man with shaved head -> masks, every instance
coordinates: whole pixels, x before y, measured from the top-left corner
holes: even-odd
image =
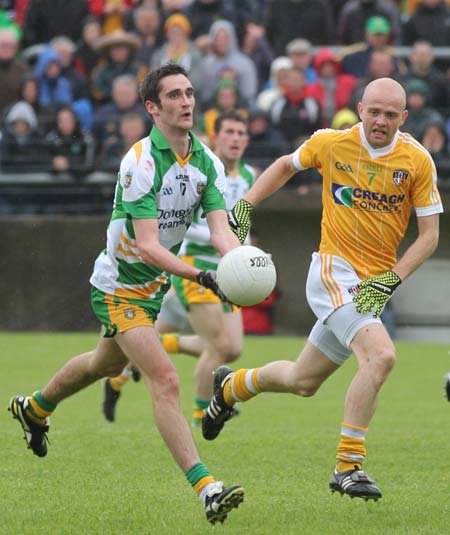
[[[241,240],[246,236],[253,208],[280,188],[299,170],[316,167],[323,177],[321,240],[318,252],[313,254],[306,285],[307,300],[317,320],[297,361],[278,360],[260,368],[232,370],[224,365],[215,371],[213,399],[204,416],[202,430],[205,438],[211,440],[217,438],[235,402],[248,400],[262,392],[285,392],[307,397],[314,395],[323,382],[345,362],[353,352],[359,367],[346,392],[336,466],[329,484],[331,491],[355,497],[378,500],[383,495],[375,482],[361,467],[366,456],[365,437],[376,408],[378,393],[395,363],[395,347],[379,316],[395,289],[432,254],[438,243],[441,202],[436,185],[436,169],[429,153],[410,135],[399,131],[407,116],[405,91],[402,86],[391,78],[380,78],[368,84],[358,105],[361,122],[349,129],[341,131],[328,129],[317,131],[293,153],[279,158],[263,173],[255,184],[234,207],[229,218],[230,225]],[[418,225],[418,237],[398,260],[398,247],[407,229],[411,208],[415,209]]]

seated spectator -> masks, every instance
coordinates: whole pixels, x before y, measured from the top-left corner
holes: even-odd
[[[0,166],[3,172],[40,172],[48,169],[49,163],[47,155],[41,142],[41,138],[38,132],[38,125],[36,115],[32,107],[27,102],[18,102],[12,106],[6,116],[2,132],[0,150]]]
[[[274,58],[274,54],[272,48],[265,35],[265,30],[264,26],[252,20],[246,22],[243,33],[241,45],[241,51],[251,59],[256,67],[258,80],[258,92],[262,90],[269,78],[271,65]]]
[[[348,108],[343,108],[336,113],[332,120],[331,124],[331,128],[337,130],[344,130],[350,128],[359,122],[359,118],[354,111]]]
[[[256,108],[251,111],[249,116],[248,125],[249,143],[244,154],[244,158],[251,165],[261,171],[268,167],[274,160],[288,152],[288,144],[279,130],[271,125],[268,113],[260,109]]]
[[[47,45],[39,55],[34,71],[39,84],[39,104],[50,113],[56,113],[57,107],[63,104],[71,104],[74,100],[74,93],[72,85],[69,79],[62,74],[61,59],[55,50]]]
[[[248,113],[240,98],[239,91],[237,85],[233,80],[227,79],[223,79],[217,84],[214,96],[214,106],[206,110],[199,122],[200,129],[204,131],[208,139],[208,144],[212,149],[214,146],[214,142],[215,132],[214,128],[217,118],[222,114],[229,111],[236,110],[240,112],[245,117],[247,117]]]
[[[298,68],[293,67],[289,71],[285,86],[283,90],[283,95],[274,102],[270,111],[270,115],[273,125],[279,128],[282,133],[289,144],[292,151],[299,146],[306,137],[310,136],[313,132],[319,128],[321,121],[319,104],[314,98],[307,96],[307,90],[306,77],[304,71]]]
[[[366,77],[372,53],[376,50],[386,50],[391,42],[391,27],[389,22],[385,17],[376,16],[368,19],[365,29],[365,42],[347,47],[343,52],[343,56],[341,60],[343,72],[354,76],[361,79]]]
[[[413,78],[417,78],[423,80],[427,85],[429,89],[430,101],[430,105],[435,108],[443,114],[448,114],[450,111],[450,100],[449,83],[445,76],[439,69],[434,66],[434,56],[433,47],[427,41],[418,41],[412,46],[409,58],[409,68],[402,77],[402,81],[406,83]]]
[[[314,67],[318,75],[318,80],[307,87],[307,93],[318,101],[321,109],[321,126],[325,128],[329,127],[334,116],[337,111],[347,106],[349,99],[357,81],[354,76],[341,73],[341,66],[339,60],[331,50],[326,48],[320,48],[314,59]]]
[[[368,21],[371,17],[380,16],[386,19],[389,23],[392,30],[392,42],[400,44],[400,13],[398,8],[395,3],[389,0],[349,0],[343,7],[339,15],[338,22],[338,39],[340,44],[349,45],[364,41],[364,29]]]
[[[135,112],[130,112],[124,114],[120,119],[119,129],[118,133],[107,138],[101,149],[97,162],[96,168],[103,171],[110,172],[115,174],[119,168],[121,160],[126,153],[133,145],[147,134],[148,130],[142,115]]]
[[[434,109],[428,106],[429,92],[428,87],[425,82],[419,79],[410,79],[405,87],[407,99],[407,105],[408,115],[401,129],[401,130],[409,133],[417,139],[421,139],[426,125],[435,122],[443,122],[441,115]]]
[[[445,0],[421,0],[416,7],[410,17],[405,20],[402,29],[402,44],[405,46],[411,46],[418,41],[426,41],[433,46],[449,46],[450,40],[450,7]]]
[[[317,73],[312,65],[313,53],[312,45],[307,39],[297,38],[288,43],[286,47],[286,54],[294,66],[303,69],[305,72],[307,83],[309,84],[317,81]]]
[[[201,81],[200,87],[196,88],[199,96],[200,104],[204,106],[211,101],[216,86],[220,79],[220,75],[224,68],[230,68],[237,74],[237,82],[240,94],[250,106],[253,103],[257,93],[257,75],[255,66],[251,60],[238,49],[236,34],[234,29],[231,23],[225,20],[218,20],[212,25],[209,33],[211,44],[210,52],[201,60],[199,77]]]
[[[0,28],[0,115],[6,110],[6,108],[18,100],[19,90],[21,81],[27,70],[27,66],[18,60],[16,56],[19,48],[19,40],[16,31],[10,27]]]
[[[76,69],[74,65],[74,61],[76,48],[74,42],[65,36],[57,36],[50,41],[50,46],[56,51],[60,58],[61,74],[70,81],[73,94],[73,99],[72,106],[76,111],[81,123],[83,130],[90,130],[92,126],[93,114],[93,107],[90,98],[88,84],[86,80]]]
[[[83,132],[76,114],[69,106],[63,106],[57,111],[55,124],[53,129],[46,135],[44,142],[46,149],[50,155],[51,163],[51,169],[56,173],[67,173],[79,179],[91,170],[93,161],[93,144],[89,134]]]
[[[38,130],[40,134],[45,134],[49,129],[54,120],[54,110],[53,110],[41,105],[39,101],[39,83],[37,78],[31,73],[27,73],[22,80],[17,100],[26,102],[31,105],[36,115],[38,126]]]
[[[149,131],[152,123],[149,115],[147,114],[139,97],[138,90],[133,76],[124,75],[116,78],[113,83],[112,96],[112,102],[104,105],[99,108],[94,117],[93,134],[96,144],[98,153],[104,145],[109,137],[116,139],[120,136],[120,122],[122,117],[126,114],[133,112],[137,113],[142,116],[146,125],[146,131]]]
[[[136,60],[144,65],[149,66],[152,60],[153,54],[157,48],[161,46],[164,41],[161,26],[161,17],[160,10],[155,6],[142,4],[138,7],[130,11],[132,18],[132,23],[129,27],[125,26],[127,30],[133,33],[140,39],[140,45],[136,54]]]
[[[100,55],[95,48],[95,44],[101,36],[101,25],[97,18],[90,16],[85,19],[82,28],[82,34],[81,38],[78,42],[75,54],[75,66],[78,72],[90,83],[91,74],[93,70],[97,65],[100,60]]]
[[[422,136],[420,140],[424,147],[428,150],[432,157],[436,166],[438,181],[438,185],[447,189],[450,188],[450,150],[448,137],[446,131],[444,121],[433,121],[425,125]]]
[[[282,89],[284,86],[289,70],[293,65],[292,61],[288,58],[284,56],[280,56],[272,62],[270,72],[270,80],[265,89],[258,94],[256,104],[258,108],[268,112],[276,99],[282,95]]]
[[[152,58],[151,64],[151,68],[157,68],[167,63],[172,62],[178,63],[184,67],[188,73],[191,82],[194,88],[199,87],[201,83],[199,72],[202,56],[194,43],[190,41],[191,25],[187,17],[180,13],[177,13],[170,16],[166,21],[164,26],[166,41],[161,47],[156,50]]]
[[[132,0],[103,0],[102,19],[102,33],[106,34],[118,31],[123,30],[124,26],[124,18],[127,12],[133,5]]]
[[[96,67],[92,73],[92,91],[96,100],[101,103],[106,103],[110,101],[112,97],[112,86],[114,79],[119,76],[126,75],[132,76],[136,84],[140,83],[147,72],[148,68],[136,60],[136,52],[140,45],[138,37],[133,34],[121,31],[117,31],[100,37],[96,44],[96,48],[100,53],[104,61]]]
[[[372,81],[379,78],[388,77],[398,79],[397,70],[391,49],[383,49],[379,50],[374,50],[370,57],[367,75],[363,79],[359,80],[354,88],[347,106],[357,112],[357,105],[361,100],[365,87]]]

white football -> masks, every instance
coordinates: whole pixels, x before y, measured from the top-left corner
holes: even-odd
[[[217,282],[219,287],[225,295],[232,303],[242,306],[252,306],[262,301],[268,297],[275,288],[276,280],[276,270],[273,262],[271,256],[257,247],[244,245],[233,249],[224,255],[221,259],[217,268]]]

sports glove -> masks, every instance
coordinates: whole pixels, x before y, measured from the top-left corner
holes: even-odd
[[[249,231],[251,215],[253,211],[253,206],[247,201],[243,199],[240,199],[233,208],[228,214],[228,221],[229,225],[234,233],[238,238],[241,244],[244,242]]]
[[[353,300],[356,304],[357,311],[363,314],[370,312],[374,308],[374,317],[379,317],[385,305],[392,296],[394,291],[402,282],[399,276],[394,271],[388,271],[383,274],[371,277],[359,283],[352,289],[355,294]]]
[[[220,289],[216,281],[216,272],[211,270],[201,271],[197,276],[197,282],[206,288],[210,289],[214,294],[218,296],[221,301],[228,303],[229,301]]]

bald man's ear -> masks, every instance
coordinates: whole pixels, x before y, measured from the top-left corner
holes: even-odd
[[[357,106],[357,110],[359,118],[362,120],[361,115],[363,107],[362,102],[359,102]]]
[[[405,109],[402,114],[402,120],[401,125],[403,125],[406,120],[408,116],[408,110]]]

